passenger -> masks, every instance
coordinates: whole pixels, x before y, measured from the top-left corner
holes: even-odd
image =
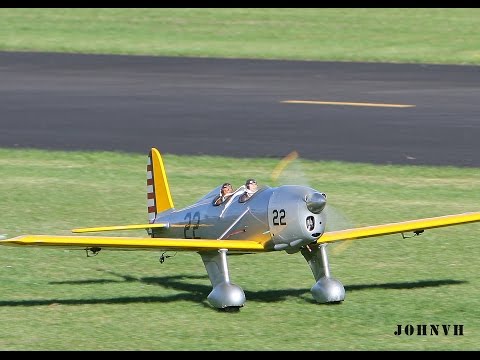
[[[257,184],[257,182],[253,179],[248,179],[245,184],[246,188],[245,192],[240,196],[239,200],[240,202],[244,202],[250,198],[257,190],[258,189]]]
[[[230,198],[233,194],[233,188],[231,184],[229,183],[224,183],[221,188],[220,193],[220,194],[216,199],[214,202],[215,205],[219,205],[221,204]]]

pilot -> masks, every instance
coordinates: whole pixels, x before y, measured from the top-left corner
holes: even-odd
[[[245,192],[240,196],[239,200],[240,202],[244,202],[250,198],[257,190],[258,189],[256,180],[254,179],[248,179],[245,184],[246,188]]]
[[[220,195],[215,199],[214,203],[215,205],[219,205],[229,199],[233,194],[233,188],[231,184],[229,183],[224,183],[221,188],[220,193]]]

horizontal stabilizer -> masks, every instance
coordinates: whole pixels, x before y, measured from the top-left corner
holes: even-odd
[[[110,226],[96,227],[84,228],[80,228],[72,229],[73,234],[74,233],[98,232],[106,231],[125,230],[141,229],[164,228],[169,226],[165,223],[156,223],[154,224],[136,224],[128,225]]]

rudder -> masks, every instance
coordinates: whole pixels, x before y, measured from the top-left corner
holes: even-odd
[[[164,166],[162,158],[159,152],[156,148],[151,148],[148,158],[147,167],[147,197],[148,219],[151,224],[153,222],[157,214],[174,207]]]

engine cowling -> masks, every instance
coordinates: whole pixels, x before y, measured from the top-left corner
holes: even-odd
[[[326,195],[314,189],[308,187],[295,185],[284,185],[277,188],[270,198],[268,216],[269,225],[275,250],[284,250],[289,253],[293,253],[299,251],[301,247],[316,241],[325,231],[326,221],[326,216],[323,210],[326,205]]]

